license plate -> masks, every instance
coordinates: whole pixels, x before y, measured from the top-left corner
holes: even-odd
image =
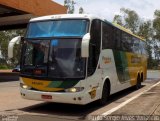
[[[50,95],[41,95],[41,98],[44,99],[52,99],[52,96]]]

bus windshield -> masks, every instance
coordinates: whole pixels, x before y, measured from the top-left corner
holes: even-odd
[[[60,20],[45,21],[35,22],[31,22],[29,25],[28,32],[27,30],[26,38],[35,38],[52,37],[80,37],[84,36],[87,31],[88,27],[87,28],[88,24],[88,20],[74,19],[75,20],[67,19],[64,19]]]
[[[30,70],[38,69],[43,70],[44,73],[41,73],[41,76],[47,76],[48,74],[48,77],[56,79],[56,78],[61,79],[84,78],[85,74],[85,59],[81,58],[80,54],[80,50],[81,42],[79,39],[55,39],[51,40],[40,40],[30,41],[26,42],[26,47],[24,55],[24,63],[23,67],[25,75],[26,74],[33,75],[37,76]]]
[[[85,74],[85,59],[83,58],[81,58],[80,50],[81,42],[79,39],[68,39],[70,40],[62,39],[55,39],[51,41],[50,53],[49,56],[49,76],[54,78],[58,77],[59,78],[84,78]]]

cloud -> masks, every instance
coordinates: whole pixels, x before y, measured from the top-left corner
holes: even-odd
[[[154,11],[157,9],[159,9],[160,1],[158,0],[75,0],[77,4],[76,3],[76,8],[83,7],[86,13],[96,14],[100,16],[102,16],[106,18],[111,21],[113,19],[114,15],[120,12],[120,8],[125,7],[123,8],[128,8],[137,12],[141,18],[148,19],[152,19],[154,14]],[[53,0],[55,1],[62,4],[64,0]]]

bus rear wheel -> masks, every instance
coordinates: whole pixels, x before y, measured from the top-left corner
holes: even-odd
[[[142,87],[141,83],[141,79],[140,76],[138,76],[136,86],[135,86],[137,90],[141,88]]]
[[[109,83],[108,85],[106,81],[103,86],[102,94],[101,99],[98,100],[98,103],[103,106],[104,105],[106,104],[109,98],[110,92]]]

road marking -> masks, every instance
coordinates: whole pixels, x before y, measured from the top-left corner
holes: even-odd
[[[113,108],[110,110],[102,114],[102,116],[106,116],[116,111],[121,108],[127,104],[140,96],[154,87],[160,84],[160,80],[159,82],[153,85],[149,88],[140,93],[129,99],[117,106],[118,107]]]

